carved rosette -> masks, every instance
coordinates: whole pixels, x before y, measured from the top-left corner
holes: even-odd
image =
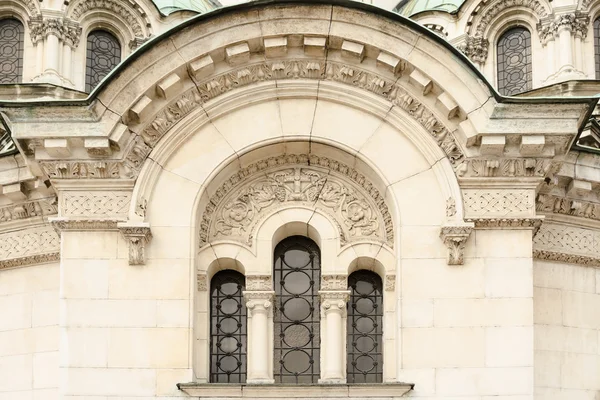
[[[474,227],[473,224],[467,224],[465,225],[443,226],[441,230],[440,236],[449,251],[448,256],[448,265],[464,265],[464,249],[467,241]]]
[[[301,206],[318,209],[330,217],[336,223],[342,244],[364,239],[381,242],[393,247],[393,229],[391,215],[380,192],[361,174],[346,165],[324,157],[310,156],[300,154],[275,157],[252,164],[229,178],[216,192],[205,209],[200,226],[200,247],[206,245],[209,241],[222,239],[233,240],[250,246],[257,226],[270,212],[290,206]]]
[[[145,250],[146,244],[150,242],[152,236],[149,223],[132,224],[128,223],[118,224],[118,229],[126,240],[129,248],[129,265],[145,265]]]

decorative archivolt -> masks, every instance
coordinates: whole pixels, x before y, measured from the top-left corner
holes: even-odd
[[[381,242],[393,247],[394,232],[390,213],[382,195],[366,177],[351,167],[329,158],[303,154],[295,155],[288,154],[270,158],[252,164],[234,174],[219,187],[209,201],[203,213],[200,224],[199,241],[200,247],[219,239],[235,240],[251,247],[259,223],[274,211],[291,205],[317,209],[329,216],[337,226],[342,245],[363,239]]]
[[[23,8],[27,11],[29,17],[37,16],[40,12],[39,7],[39,0],[0,0],[0,6],[4,7],[8,6],[9,9],[14,7]]]

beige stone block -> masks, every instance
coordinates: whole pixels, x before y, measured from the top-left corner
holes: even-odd
[[[557,289],[550,289],[534,287],[534,319],[537,324],[562,324],[563,316],[563,300],[561,291]]]
[[[4,331],[28,328],[32,326],[32,294],[22,293],[24,294],[19,294],[4,296],[0,296],[0,331]]]
[[[156,371],[152,369],[88,368],[69,368],[64,371],[65,377],[64,395],[88,395],[107,396],[121,398],[128,396],[136,397],[149,396],[154,396],[156,391]]]
[[[191,232],[189,227],[153,227],[152,232],[153,238],[149,245],[146,246],[146,252],[147,262],[152,259],[189,259],[191,250],[190,245],[191,237]]]
[[[530,156],[537,155],[541,154],[545,145],[545,136],[541,135],[525,135],[521,137],[520,151],[521,155],[526,156]]]
[[[48,352],[46,353],[38,353],[33,355],[33,388],[37,389],[54,388],[58,387],[59,363],[59,352]]]
[[[58,383],[56,383],[55,388],[47,389],[38,389],[33,391],[33,399],[31,400],[64,400],[59,398],[59,391],[57,387]]]
[[[489,258],[485,260],[485,293],[487,298],[504,298],[533,297],[533,269],[532,260],[529,258],[517,259],[519,258],[509,260]]]
[[[108,367],[125,368],[187,368],[189,363],[188,356],[189,352],[188,329],[180,328],[144,328],[140,329],[112,328],[110,331],[108,361]]]
[[[402,260],[402,277],[401,281],[403,301],[410,299],[459,298],[484,298],[484,288],[485,278],[483,260],[474,260],[467,266],[462,266],[458,268],[449,267],[445,259],[425,259],[421,260]]]
[[[108,138],[84,138],[84,147],[87,151],[89,156],[97,158],[106,157],[112,155],[112,150],[111,145]]]
[[[436,102],[436,106],[442,111],[444,116],[449,119],[456,117],[459,111],[458,105],[445,91],[437,97]]]
[[[176,95],[181,92],[183,85],[181,78],[175,72],[165,78],[160,82],[156,86],[156,90],[158,95],[163,98],[170,100]]]
[[[0,400],[33,400],[33,391],[25,391],[15,392],[9,391],[7,392],[0,392]]]
[[[484,327],[501,326],[531,326],[533,323],[532,299],[436,299],[434,302],[434,327],[476,327],[480,326]]]
[[[535,350],[545,351],[562,352],[565,348],[566,329],[562,326],[550,325],[540,325],[536,324],[534,327],[534,346]]]
[[[325,55],[327,38],[323,37],[318,37],[304,36],[303,40],[304,50],[305,54],[309,56],[315,56],[317,57]]]
[[[206,55],[190,62],[188,67],[190,72],[198,79],[202,79],[208,76],[214,72],[214,63],[212,58],[210,55]]]
[[[595,288],[596,284],[595,279],[596,270],[588,267],[572,264],[566,264],[555,262],[548,262],[536,260],[534,263],[534,282],[535,286],[550,288],[563,289],[582,292],[595,293]]]
[[[144,121],[149,114],[153,100],[149,96],[144,95],[135,103],[129,111],[129,117],[133,122],[138,124]]]
[[[598,390],[599,386],[600,368],[600,356],[583,354],[563,353],[561,369],[561,388]]]
[[[182,392],[178,390],[177,385],[179,383],[193,382],[193,373],[191,369],[160,369],[156,371],[156,396],[182,396]]]
[[[46,151],[50,157],[59,159],[66,157],[70,157],[71,153],[71,146],[70,142],[66,139],[44,139],[44,147]]]
[[[485,329],[481,328],[404,328],[402,332],[402,366],[409,368],[423,368],[434,367],[438,368],[453,367],[483,367],[485,363]]]
[[[477,230],[473,232],[476,245],[476,253],[477,257],[492,258],[528,258],[532,256],[532,235],[531,230],[523,229],[525,230]],[[500,242],[503,245],[499,246]]]
[[[600,294],[600,269],[596,269],[595,274],[596,287],[595,292],[596,294]]]
[[[244,63],[248,61],[250,56],[250,51],[248,43],[245,42],[230,46],[225,49],[225,57],[227,61],[230,65],[239,65]]]
[[[415,387],[411,393],[416,397],[431,396],[435,395],[435,376],[436,370],[432,368],[415,369],[411,368],[403,368],[399,370],[398,382],[407,382],[414,383]]]
[[[190,302],[189,300],[159,300],[157,303],[157,327],[189,327],[191,323],[190,321],[191,317]]]
[[[427,259],[434,263],[439,263],[442,259],[448,269],[447,261],[448,249],[443,243],[439,236],[440,232],[440,226],[400,226],[401,242],[401,252],[402,258],[406,263],[410,259]]]
[[[24,354],[33,352],[33,346],[32,329],[20,329],[16,330],[12,330],[0,332],[0,357]]]
[[[436,395],[440,398],[447,399],[447,396],[480,396],[484,395],[495,396],[524,395],[529,395],[533,394],[533,367],[510,367],[508,368],[464,368],[438,369],[436,372]]]
[[[191,261],[187,259],[148,259],[144,268],[134,268],[114,263],[109,266],[109,283],[108,287],[109,297],[113,299],[188,299],[190,292]]]
[[[360,149],[360,154],[364,155],[367,160],[377,160],[376,163],[380,172],[390,185],[407,178],[415,176],[412,180],[415,191],[422,191],[424,185],[431,182],[430,175],[434,176],[429,164],[413,143],[403,134],[389,124],[383,122]],[[436,196],[439,186],[436,181],[430,188],[432,197]],[[422,211],[421,207],[406,209],[401,209],[405,214]],[[402,197],[398,197],[399,202]],[[432,213],[436,210],[430,210]]]
[[[595,329],[600,329],[600,295],[570,291],[563,291],[562,294],[563,316],[562,320],[564,325],[572,327],[577,327]]]
[[[74,299],[65,301],[64,308],[65,312],[64,319],[64,323],[68,326],[93,327],[156,327],[156,301],[150,300],[86,300]]]
[[[430,78],[423,73],[420,69],[416,69],[412,71],[409,77],[409,82],[421,91],[423,95],[427,95],[433,87],[433,83]]]
[[[564,332],[564,351],[571,353],[593,354],[597,355],[600,354],[600,347],[598,341],[599,340],[598,335],[599,331],[595,329],[584,329],[568,327],[560,327]]]
[[[58,263],[50,263],[37,266],[35,265],[25,268],[11,269],[2,271],[2,279],[0,279],[0,292],[3,296],[27,292],[50,290],[59,289],[59,279],[60,267]]]
[[[343,58],[347,58],[356,61],[360,62],[364,59],[365,55],[365,46],[359,43],[344,40],[341,47],[341,53]]]
[[[561,384],[561,375],[562,353],[551,351],[544,351],[536,349],[534,361],[535,363],[535,373],[534,377],[536,386],[539,387],[560,388]]]
[[[288,44],[287,37],[283,36],[267,38],[264,39],[265,56],[268,58],[279,57],[285,56],[287,52],[287,46]]]
[[[246,106],[243,108],[224,114],[213,120],[215,128],[222,134],[225,139],[236,152],[241,150],[255,143],[265,140],[277,138],[281,138],[282,134],[279,109],[277,101],[270,101]],[[240,134],[240,124],[244,126],[243,134]]]
[[[164,226],[190,226],[193,213],[194,201],[200,191],[201,187],[198,183],[190,181],[191,175],[186,178],[166,170],[162,170],[155,186],[155,192],[148,207],[148,218],[152,228]],[[178,193],[178,196],[169,196],[168,193]]]
[[[3,185],[0,193],[5,196],[11,201],[16,203],[17,202],[21,202],[27,199],[29,191],[23,182],[16,183],[7,185]]]
[[[315,119],[317,102],[321,108],[322,103],[328,104],[329,103],[320,100],[312,99],[280,99],[279,103],[281,122],[284,137],[293,136],[306,136],[310,135],[313,128],[313,123]]]
[[[60,359],[60,367],[107,367],[108,361],[109,328],[87,328],[69,327],[63,329],[61,334],[63,347],[61,348]]]
[[[43,327],[34,328],[30,330],[32,345],[33,352],[41,352],[54,351],[58,350],[59,346],[59,330],[57,326],[49,326]]]
[[[57,290],[50,290],[48,291],[37,292],[33,294],[32,323],[32,327],[58,325],[59,319],[59,294]]]
[[[91,232],[71,231],[66,231],[62,233],[61,257],[63,260],[68,259],[92,259],[96,260],[107,259],[115,259],[117,256],[117,239],[120,232],[114,231],[95,231]]]
[[[33,355],[29,354],[21,355],[9,356],[0,358],[0,390],[7,392],[12,391],[18,391],[31,390],[33,387]]]
[[[506,143],[506,136],[495,135],[493,136],[483,136],[481,140],[480,150],[482,155],[490,155],[503,156],[504,150]]]
[[[429,225],[438,227],[443,224],[446,218],[445,213],[446,205],[446,201],[440,190],[438,182],[435,173],[432,169],[426,167],[425,161],[421,158],[411,167],[405,172],[410,176],[388,187],[388,191],[392,192],[400,210],[401,216],[401,222],[403,226],[422,226]],[[410,172],[417,172],[412,168],[426,168],[422,171],[415,174]]]
[[[71,299],[72,298],[94,299],[93,298],[104,299],[108,297],[108,282],[109,270],[112,260],[73,259],[64,259],[62,263],[63,272],[61,276],[62,281],[61,298]]]
[[[489,327],[485,329],[486,335],[486,346],[485,365],[491,367],[512,367],[533,366],[534,356],[534,329],[531,327]]]
[[[401,306],[402,328],[408,328],[433,327],[433,300],[429,299],[418,299],[404,298],[402,301]]]

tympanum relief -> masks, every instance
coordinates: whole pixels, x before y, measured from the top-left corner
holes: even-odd
[[[200,226],[200,243],[201,247],[210,241],[224,239],[237,241],[251,246],[258,224],[273,211],[291,206],[321,210],[337,225],[342,245],[362,239],[381,242],[393,247],[393,230],[391,216],[380,192],[362,175],[355,170],[339,162],[323,157],[303,155],[285,155],[267,159],[250,165],[232,176],[218,189],[205,209]]]

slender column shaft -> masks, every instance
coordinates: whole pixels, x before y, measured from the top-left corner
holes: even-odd
[[[251,330],[249,340],[250,352],[247,383],[273,383],[271,375],[269,360],[273,357],[270,344],[271,336],[269,333],[269,318],[272,308],[272,299],[275,292],[269,291],[245,291],[244,294],[251,321]]]
[[[44,39],[39,39],[36,45],[36,75],[37,75],[41,74],[44,70]]]
[[[556,40],[553,39],[549,40],[546,47],[547,61],[547,77],[553,75],[556,71],[555,45],[555,41]]]
[[[69,80],[70,81],[72,81],[71,73],[72,63],[72,50],[70,46],[64,43],[63,48],[63,77]]]
[[[575,55],[574,64],[575,68],[582,71],[584,70],[584,67],[582,59],[582,38],[578,35],[575,36],[574,57]]]
[[[46,41],[46,70],[52,70],[58,72],[59,70],[59,38],[53,34],[48,34]]]
[[[560,58],[561,68],[568,65],[573,65],[573,61],[571,41],[571,34],[570,30],[566,29],[562,29],[559,34]]]
[[[346,334],[343,322],[346,311],[346,303],[349,297],[350,292],[346,290],[338,290],[334,291],[320,291],[321,305],[325,319],[326,327],[326,337],[324,341],[327,346],[321,351],[325,350],[324,364],[322,367],[321,382],[326,383],[345,383],[346,379],[345,373],[344,350],[345,338]]]

